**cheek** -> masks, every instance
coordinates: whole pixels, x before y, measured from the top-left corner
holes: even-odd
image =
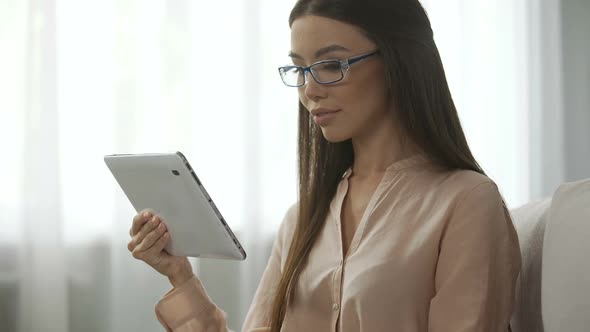
[[[371,79],[365,80],[347,88],[347,89],[340,94],[341,101],[343,102],[344,107],[350,108],[350,111],[359,116],[365,117],[372,113],[384,111],[387,107],[384,83],[373,78]]]
[[[321,92],[322,97],[318,102],[327,106],[339,107],[344,109],[355,118],[370,116],[369,114],[381,111],[387,107],[385,81],[382,68],[380,66],[365,72],[351,72],[355,79],[350,81],[325,87],[326,91]],[[306,86],[297,88],[299,101],[307,108],[314,102],[306,95]]]
[[[340,96],[346,99],[350,105],[357,105],[362,108],[371,107],[384,107],[384,102],[386,99],[386,92],[384,70],[384,66],[380,63],[359,63],[365,67],[352,67],[349,73],[351,79],[348,85],[344,87]]]
[[[387,94],[387,90],[385,84],[385,80],[382,72],[373,71],[365,80],[363,84],[359,88],[355,95],[359,101],[363,103],[363,107],[374,112],[385,111],[389,108],[389,104]]]

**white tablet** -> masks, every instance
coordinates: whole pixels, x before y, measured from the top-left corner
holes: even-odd
[[[174,153],[144,154],[130,154],[108,155],[104,157],[105,162],[129,200],[137,212],[147,208],[151,209],[162,218],[171,236],[166,249],[171,255],[238,260],[246,259],[246,254],[240,243],[231,230],[187,160],[181,152]]]

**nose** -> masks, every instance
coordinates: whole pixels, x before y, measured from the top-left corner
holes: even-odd
[[[327,86],[317,83],[310,72],[306,72],[306,84],[300,88],[300,94],[303,93],[303,95],[311,100],[315,100],[325,98],[327,94]]]

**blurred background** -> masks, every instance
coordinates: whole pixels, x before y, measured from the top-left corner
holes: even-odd
[[[193,259],[194,268],[216,303],[228,313],[230,329],[239,330],[268,257],[271,242],[287,208],[296,201],[296,90],[283,87],[276,68],[289,62],[290,39],[287,18],[294,1],[258,0],[198,1],[183,0],[0,0],[0,194],[0,331],[162,331],[154,313],[154,305],[170,288],[167,279],[133,258],[127,250],[128,232],[134,211],[103,162],[104,154],[183,151],[250,255],[244,263]],[[510,208],[551,195],[560,183],[590,177],[590,0],[424,0],[467,138],[478,161],[499,187]]]

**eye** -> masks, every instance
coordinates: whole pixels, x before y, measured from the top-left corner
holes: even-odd
[[[292,74],[298,74],[300,72],[300,68],[296,66],[291,66],[289,67],[285,67],[284,69],[285,73]]]
[[[338,72],[341,70],[341,66],[339,62],[337,61],[327,61],[329,62],[325,62],[317,64],[314,69],[317,71],[330,72]]]
[[[301,68],[297,66],[285,66],[280,68],[281,75],[286,76],[298,75],[301,71]]]

